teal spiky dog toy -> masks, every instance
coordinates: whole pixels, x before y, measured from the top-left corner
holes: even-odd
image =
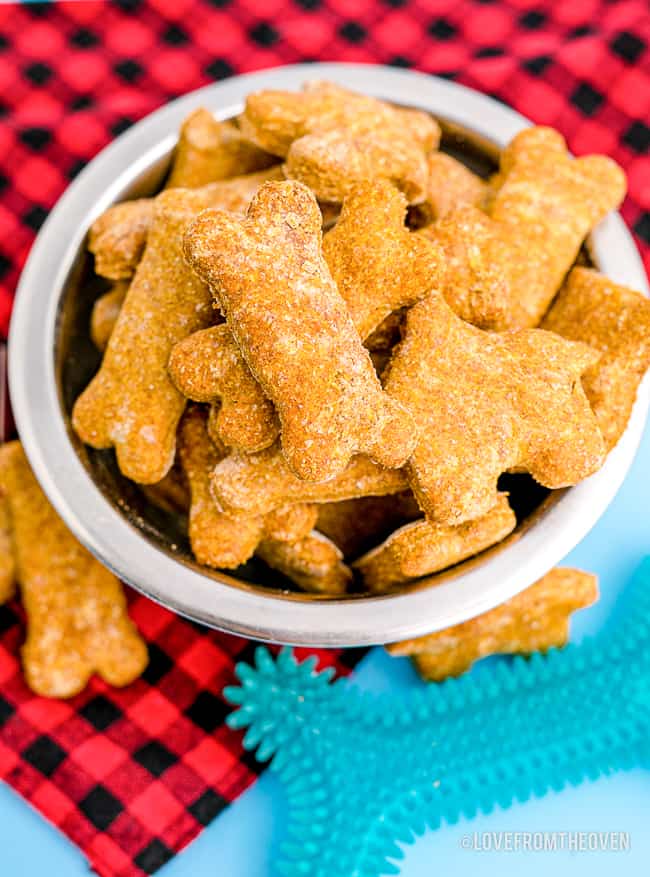
[[[501,806],[606,773],[647,763],[650,752],[650,563],[648,559],[630,587],[622,620],[611,630],[566,648],[484,668],[480,674],[471,674],[401,696],[363,694],[345,680],[330,682],[333,670],[314,673],[315,658],[298,665],[290,651],[283,651],[275,661],[263,647],[256,651],[255,668],[241,663],[236,670],[242,686],[226,688],[226,697],[240,708],[227,719],[231,728],[248,728],[243,746],[256,750],[260,762],[273,757],[272,767],[285,786],[289,802],[288,837],[279,868],[288,877],[370,877],[400,871],[386,859],[403,857],[397,842],[409,842],[425,829]]]

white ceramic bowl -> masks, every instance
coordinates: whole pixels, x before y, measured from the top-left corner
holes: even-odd
[[[329,646],[377,644],[417,636],[455,624],[490,609],[529,586],[563,558],[595,524],[617,492],[631,464],[641,436],[650,400],[647,383],[640,393],[628,430],[597,475],[548,501],[503,544],[447,572],[424,580],[413,591],[379,597],[353,596],[343,599],[318,599],[203,570],[150,527],[140,526],[111,500],[69,427],[70,389],[61,375],[76,364],[64,360],[76,357],[80,341],[62,341],[83,266],[86,233],[91,222],[115,200],[154,190],[162,178],[182,119],[196,107],[207,106],[224,120],[240,112],[246,94],[260,88],[298,89],[305,79],[328,79],[365,93],[431,112],[499,148],[530,122],[496,101],[458,85],[421,74],[380,67],[340,64],[315,64],[280,68],[235,78],[189,94],[144,119],[106,148],[76,179],[54,209],[42,229],[21,278],[11,326],[10,343],[10,385],[15,419],[31,464],[48,497],[76,536],[103,562],[140,591],[181,614],[216,628],[275,642]],[[619,215],[610,215],[592,235],[588,248],[597,267],[612,278],[647,293],[646,280],[637,251]]]

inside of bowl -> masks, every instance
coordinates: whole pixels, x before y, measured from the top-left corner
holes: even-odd
[[[291,582],[255,558],[231,573],[214,572],[196,564],[190,551],[185,516],[176,512],[168,512],[151,503],[137,485],[123,477],[118,469],[113,451],[97,451],[82,444],[71,429],[70,416],[74,402],[99,367],[101,355],[90,340],[89,326],[92,307],[97,297],[108,289],[109,284],[94,274],[92,257],[82,247],[68,276],[64,293],[61,297],[55,349],[55,362],[60,398],[72,442],[81,461],[104,496],[143,536],[161,550],[207,575],[237,587],[269,588],[293,598],[317,600],[326,598],[296,593]],[[435,585],[482,561],[486,555],[503,550],[516,539],[558,500],[563,491],[550,492],[536,484],[528,475],[504,475],[499,486],[510,493],[510,502],[517,516],[518,527],[510,537],[482,554],[441,573],[425,577],[407,586],[420,588]],[[497,168],[498,148],[471,131],[439,119],[443,133],[441,148],[482,176],[487,177]],[[171,159],[167,156],[138,176],[122,194],[121,200],[150,195],[161,189]],[[350,599],[363,599],[363,593],[350,594]]]

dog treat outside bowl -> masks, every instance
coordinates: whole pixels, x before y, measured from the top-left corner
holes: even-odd
[[[87,334],[92,303],[103,286],[92,276],[85,238],[92,221],[114,202],[154,193],[164,178],[180,125],[190,111],[206,105],[222,120],[240,113],[246,94],[259,89],[297,89],[307,79],[325,79],[392,102],[432,113],[442,124],[444,146],[480,170],[490,170],[501,147],[530,122],[494,100],[458,85],[418,73],[364,65],[316,64],[280,68],[239,77],[202,89],[171,103],[133,127],[100,154],[75,180],[48,218],[34,246],[20,282],[12,320],[10,342],[10,385],[15,416],[27,456],[48,497],[76,536],[115,573],[148,596],[179,613],[210,626],[264,640],[303,645],[340,646],[366,645],[414,638],[464,621],[505,601],[545,574],[585,536],[612,500],[629,469],[641,437],[650,401],[648,381],[642,386],[628,428],[600,471],[576,487],[552,493],[521,521],[514,533],[496,547],[447,571],[422,579],[400,593],[377,596],[362,594],[333,598],[291,592],[282,578],[254,560],[232,574],[204,570],[192,560],[185,535],[173,516],[152,507],[138,489],[119,475],[111,453],[85,448],[71,431],[70,414],[73,400],[95,370],[99,357]],[[586,242],[594,266],[615,281],[648,293],[645,275],[634,244],[618,214],[608,216]]]

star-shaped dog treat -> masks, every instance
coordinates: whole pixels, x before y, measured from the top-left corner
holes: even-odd
[[[409,408],[420,430],[419,442],[408,464],[410,485],[427,517],[440,523],[459,524],[485,514],[497,502],[497,480],[502,473],[515,468],[526,471],[547,488],[559,488],[577,483],[598,469],[604,459],[604,441],[579,379],[583,372],[598,360],[598,353],[587,346],[541,330],[524,330],[501,333],[484,332],[458,318],[440,295],[432,294],[408,312],[405,337],[390,361],[385,390]]]

